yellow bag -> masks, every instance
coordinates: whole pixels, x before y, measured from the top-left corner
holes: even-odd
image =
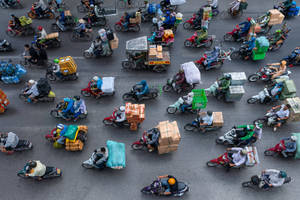
[[[48,95],[48,97],[53,98],[57,97],[56,96],[54,92],[52,91],[50,91]]]

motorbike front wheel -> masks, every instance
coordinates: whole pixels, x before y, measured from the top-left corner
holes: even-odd
[[[132,69],[134,67],[134,63],[129,61],[122,61],[122,67],[125,69]]]
[[[268,150],[265,150],[264,153],[265,156],[273,156],[277,153],[276,152]]]
[[[249,82],[255,82],[259,80],[259,76],[257,74],[253,74],[249,76],[248,79]]]
[[[82,167],[89,169],[92,169],[94,167],[91,165],[86,163],[82,163]]]
[[[242,185],[242,187],[251,187],[252,186],[252,182],[250,181],[246,181],[248,182],[243,182]]]
[[[59,110],[51,110],[50,113],[51,116],[55,118],[60,118],[58,111]]]
[[[164,88],[162,88],[164,92],[170,92],[172,90],[172,86],[171,86],[167,84],[162,87]]]
[[[230,58],[234,60],[241,59],[241,55],[239,51],[235,51],[231,53],[233,54],[230,55]]]
[[[131,93],[125,93],[122,97],[122,98],[124,101],[128,101],[135,100],[135,99]]]
[[[247,101],[248,104],[253,104],[257,102],[258,102],[259,99],[255,98],[249,98]]]
[[[17,176],[21,177],[22,178],[27,178],[24,172],[20,172],[16,174],[18,175]]]
[[[52,73],[47,73],[46,75],[46,79],[50,80],[51,81],[56,81],[56,76]]]
[[[208,48],[210,48],[212,46],[213,42],[213,40],[212,39],[208,40],[205,44],[205,47]]]
[[[184,45],[186,47],[192,47],[192,42],[188,40],[185,40]]]
[[[271,51],[275,51],[280,49],[283,44],[284,43],[281,43],[277,45],[276,44],[271,46],[269,49]]]
[[[166,109],[167,113],[171,114],[175,114],[177,112],[177,108],[172,106],[170,106]]]
[[[213,162],[209,161],[205,164],[209,167],[215,167],[219,165],[220,164]]]
[[[19,94],[19,97],[22,101],[27,102],[28,98],[27,99],[26,95],[23,94]]]
[[[142,147],[145,145],[139,144],[133,144],[131,145],[132,149],[136,150],[140,150],[144,148]]]
[[[183,27],[186,31],[187,30],[191,29],[191,24],[187,22],[184,22]]]
[[[119,32],[122,31],[122,26],[118,24],[116,24],[114,25],[115,31]]]
[[[232,35],[228,33],[224,35],[224,41],[233,41],[234,39]]]
[[[223,144],[226,143],[222,140],[218,138],[214,141],[218,144]]]
[[[133,29],[134,32],[139,32],[140,30],[140,26],[138,24],[134,26]]]
[[[86,58],[92,58],[93,57],[93,53],[87,52],[89,51],[84,51],[83,56]]]
[[[263,119],[258,119],[254,120],[253,124],[262,124],[266,122],[266,119],[262,118]]]
[[[86,97],[90,97],[91,95],[91,93],[85,90],[81,90],[81,92],[82,96]]]
[[[12,30],[6,30],[6,34],[10,37],[12,37],[16,36],[16,32]]]
[[[113,125],[113,121],[111,120],[105,120],[104,118],[103,122],[105,125],[112,126]]]
[[[184,128],[186,131],[196,131],[197,129],[193,124],[189,123],[185,125]]]

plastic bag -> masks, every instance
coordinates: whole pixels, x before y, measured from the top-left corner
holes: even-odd
[[[125,145],[124,143],[119,143],[114,141],[108,140],[106,143],[108,150],[108,161],[106,162],[106,166],[112,168],[124,168],[126,165]]]
[[[103,81],[101,88],[102,92],[107,93],[113,93],[114,91],[114,79],[116,78],[112,77],[103,77],[102,81]]]
[[[189,63],[185,63],[181,65],[181,67],[184,71],[187,83],[191,84],[200,83],[201,83],[201,75],[199,70],[195,64],[194,62],[187,62]]]
[[[170,4],[173,5],[181,5],[187,2],[185,1],[187,0],[170,0]]]

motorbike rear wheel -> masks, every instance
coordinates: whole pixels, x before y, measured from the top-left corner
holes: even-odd
[[[91,95],[91,93],[85,90],[81,90],[81,95],[85,97],[90,97]]]
[[[171,86],[167,84],[163,86],[162,89],[164,92],[170,92],[172,90],[172,86]]]
[[[137,150],[142,150],[144,146],[143,144],[133,144],[131,145],[132,149]]]
[[[108,126],[112,126],[114,124],[112,120],[105,120],[104,118],[103,123]]]
[[[226,143],[222,140],[218,138],[214,141],[218,144],[224,144]]]
[[[140,30],[140,25],[138,24],[134,26],[133,29],[134,32],[139,32]]]
[[[257,119],[253,121],[253,124],[262,124],[266,122],[266,119],[262,118],[261,119]]]
[[[185,125],[184,128],[186,131],[196,131],[197,129],[193,124],[189,123]]]
[[[50,111],[50,115],[55,118],[60,118],[59,113],[58,115],[58,110],[54,110],[56,109]]]
[[[248,182],[243,182],[242,185],[242,187],[251,187],[253,185],[251,181],[246,181]]]
[[[177,112],[177,108],[172,106],[173,107],[169,106],[166,110],[168,114],[175,114]]]
[[[283,44],[284,43],[281,43],[277,45],[276,44],[271,46],[269,49],[271,50],[269,51],[275,51],[280,49]]]
[[[162,65],[157,65],[153,67],[153,71],[158,72],[156,73],[160,73],[166,70],[166,68]]]
[[[233,54],[230,55],[230,58],[234,60],[241,59],[242,57],[239,51],[235,51],[231,53]]]
[[[91,165],[86,163],[82,163],[82,167],[86,168],[87,169],[92,169],[94,167]]]
[[[92,58],[93,57],[93,53],[87,52],[89,51],[84,51],[83,54],[84,57],[87,58]]]
[[[205,48],[210,48],[212,46],[213,42],[212,38],[211,40],[209,40],[205,43],[204,47],[205,45]]]
[[[134,67],[134,63],[130,61],[122,61],[122,67],[125,69],[132,69]]]
[[[16,36],[16,32],[12,30],[6,30],[6,34],[10,37],[12,37]]]
[[[187,30],[191,29],[191,24],[187,22],[184,22],[183,27],[186,31]]]
[[[257,98],[249,98],[247,101],[248,104],[253,104],[259,101],[258,100]]]
[[[47,73],[46,75],[46,79],[50,80],[51,81],[56,81],[56,76],[52,73]]]
[[[22,178],[27,178],[25,174],[26,173],[20,172],[16,174],[18,175],[17,176],[21,177]]]
[[[253,74],[249,76],[248,79],[249,82],[255,82],[259,80],[259,76],[257,74]]]
[[[276,152],[268,150],[265,150],[264,153],[265,156],[273,156],[277,153]]]
[[[185,40],[184,45],[186,47],[192,47],[192,42],[188,40]]]
[[[117,24],[115,24],[114,27],[115,31],[118,32],[122,31],[123,27],[121,25]]]
[[[215,167],[219,165],[220,164],[213,162],[209,161],[205,164],[209,167]]]

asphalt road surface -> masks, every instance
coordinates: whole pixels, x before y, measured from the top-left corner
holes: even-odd
[[[184,30],[181,25],[176,35],[175,43],[171,50],[171,65],[167,72],[159,74],[148,71],[122,71],[121,66],[121,60],[125,58],[125,41],[139,36],[150,35],[150,24],[143,24],[140,33],[118,33],[120,43],[118,49],[114,51],[112,57],[86,60],[82,56],[83,51],[89,47],[90,43],[86,42],[70,42],[70,33],[59,33],[63,43],[61,48],[46,51],[51,59],[63,56],[73,56],[78,66],[79,80],[72,82],[55,82],[51,84],[57,97],[56,102],[67,96],[79,95],[82,88],[86,87],[89,79],[95,75],[116,77],[115,83],[116,93],[114,97],[107,97],[97,100],[93,98],[85,98],[88,111],[88,118],[75,123],[89,126],[88,140],[82,152],[68,152],[63,149],[55,149],[43,138],[59,123],[66,122],[52,118],[49,113],[56,103],[26,104],[19,99],[18,95],[24,85],[24,81],[16,85],[10,85],[0,84],[1,89],[5,91],[11,103],[6,113],[0,116],[0,132],[13,131],[22,138],[32,141],[34,145],[34,150],[15,154],[9,156],[4,154],[0,154],[0,186],[1,190],[0,199],[7,200],[33,199],[62,200],[92,200],[105,199],[109,200],[124,199],[161,199],[161,197],[146,196],[139,192],[141,188],[151,183],[157,175],[171,174],[190,185],[190,191],[184,195],[182,199],[230,200],[235,199],[253,200],[264,199],[284,199],[295,200],[299,198],[300,188],[299,161],[292,159],[271,158],[263,155],[265,149],[276,144],[280,138],[300,131],[298,122],[286,124],[275,133],[269,128],[264,128],[262,140],[257,142],[257,147],[259,151],[260,165],[227,172],[222,168],[208,168],[205,162],[222,154],[225,150],[224,146],[215,144],[215,139],[227,131],[234,125],[246,124],[263,115],[271,107],[264,105],[248,105],[246,101],[249,97],[259,92],[263,87],[263,83],[245,83],[246,93],[240,102],[232,103],[223,103],[209,96],[207,109],[223,112],[225,123],[223,128],[219,131],[204,134],[187,132],[182,128],[185,124],[192,121],[196,117],[190,114],[180,114],[170,115],[166,113],[167,106],[175,102],[179,96],[173,93],[162,93],[156,100],[146,101],[146,119],[137,132],[104,126],[101,120],[111,114],[114,108],[124,104],[121,98],[122,94],[128,91],[137,82],[144,79],[152,86],[162,86],[168,78],[176,73],[182,63],[198,59],[205,49],[188,49],[183,46],[183,41],[194,33]],[[292,29],[287,40],[279,51],[267,53],[266,59],[258,62],[248,61],[227,61],[220,70],[202,71],[202,83],[198,88],[206,88],[225,72],[245,72],[248,76],[266,63],[275,62],[287,55],[299,44],[300,25],[298,17],[285,20]],[[164,120],[177,121],[179,126],[182,138],[178,151],[173,153],[160,156],[156,153],[149,153],[145,151],[136,152],[130,149],[131,143],[139,138],[143,131],[156,126],[158,122]],[[103,146],[108,139],[124,142],[126,146],[127,166],[122,170],[88,170],[81,167],[81,163],[89,158],[94,149]],[[269,0],[251,0],[247,10],[242,17],[235,19],[219,16],[211,21],[209,27],[209,33],[217,36],[218,42],[222,41],[223,35],[233,29],[234,25],[243,21],[249,16],[256,17],[271,9],[276,2]],[[259,191],[241,188],[241,182],[246,181],[252,176],[267,168],[284,169],[293,179],[292,183],[267,191]],[[47,165],[54,166],[62,169],[64,176],[52,180],[38,181],[28,180],[17,177],[17,173],[29,159],[40,160]],[[23,45],[31,42],[32,37],[21,37],[9,38],[5,33],[9,16],[13,13],[19,16],[25,15],[29,10],[32,0],[26,0],[23,9],[18,10],[6,9],[0,9],[1,38],[9,39],[15,49],[12,53],[4,53],[0,55],[2,59],[10,57],[15,62],[20,62],[17,58],[23,51]],[[184,15],[184,19],[188,19],[205,2],[197,0],[189,0],[185,5],[180,6],[180,10]],[[29,68],[24,80],[37,79],[45,76],[45,70]],[[290,69],[292,73],[291,77],[300,89],[300,70],[296,67]],[[33,26],[43,25],[50,33],[51,20],[34,20]],[[68,0],[67,3],[75,16],[80,17],[84,15],[76,12],[76,6],[80,1]],[[228,7],[229,0],[219,1],[219,10],[224,12]],[[108,17],[111,27],[118,20],[123,11],[119,10],[119,15]],[[240,44],[232,43],[224,43],[223,48],[227,49],[232,46],[238,48]],[[272,31],[276,30],[275,26]]]

